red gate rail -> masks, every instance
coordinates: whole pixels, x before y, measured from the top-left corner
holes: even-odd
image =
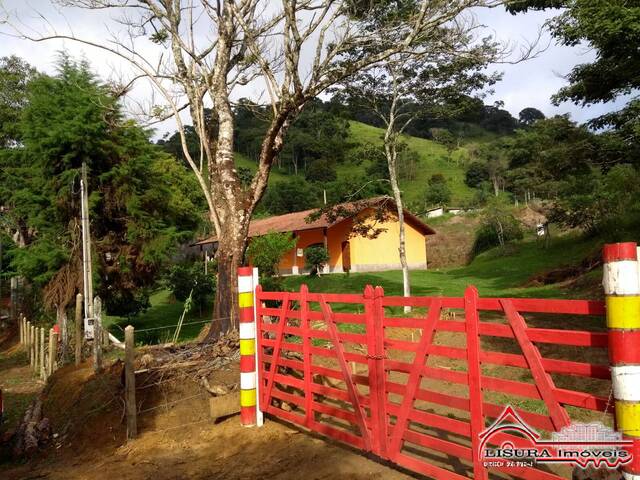
[[[299,292],[264,292],[258,287],[256,294],[258,352],[259,404],[262,411],[385,458],[414,471],[439,479],[488,478],[489,471],[479,457],[479,434],[503,412],[505,403],[510,402],[519,416],[533,428],[549,432],[559,430],[571,422],[567,406],[595,412],[609,411],[610,374],[607,359],[608,334],[604,331],[604,303],[595,301],[500,298],[479,298],[475,287],[467,288],[464,297],[385,297],[382,288],[367,286],[362,294],[311,294],[303,284]],[[548,480],[562,478],[561,473],[535,467],[495,468],[516,478]],[[489,441],[494,445],[506,441],[528,449],[526,439],[502,431]],[[576,322],[578,317],[593,328],[580,330],[562,328],[564,318]],[[412,317],[393,316],[405,305],[416,308]],[[597,361],[578,361],[587,350]]]

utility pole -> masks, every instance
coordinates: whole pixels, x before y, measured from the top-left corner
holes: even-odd
[[[84,316],[85,338],[90,339],[94,338],[94,329],[93,327],[94,321],[92,271],[90,229],[89,221],[88,198],[88,191],[87,170],[86,163],[82,163],[82,172],[80,184],[81,190],[81,214],[82,236],[83,258]]]

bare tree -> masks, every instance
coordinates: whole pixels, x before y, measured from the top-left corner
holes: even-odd
[[[477,40],[473,34],[477,26],[472,18],[458,19],[441,26],[422,42],[418,42],[411,51],[405,51],[394,54],[382,65],[376,65],[349,78],[343,84],[342,94],[346,96],[348,102],[358,104],[374,113],[381,121],[384,127],[383,145],[388,167],[389,181],[396,206],[399,225],[399,257],[402,268],[404,297],[410,296],[410,276],[406,253],[405,229],[403,200],[398,178],[398,161],[402,135],[415,119],[426,114],[432,117],[452,114],[452,110],[461,97],[497,80],[499,76],[487,73],[483,70],[489,62],[496,60],[500,52],[497,44],[487,39]],[[405,307],[406,314],[411,311],[411,307]]]
[[[43,16],[45,31],[36,32],[13,16],[4,24],[14,35],[37,42],[59,39],[72,40],[107,51],[131,64],[136,69],[136,77],[122,86],[125,92],[135,82],[146,79],[164,101],[147,109],[158,119],[173,117],[177,124],[185,157],[196,176],[208,204],[209,218],[218,239],[217,261],[218,267],[214,320],[208,339],[237,326],[236,268],[242,263],[247,243],[249,222],[256,205],[264,193],[271,168],[282,149],[287,129],[309,100],[315,98],[328,88],[365,69],[382,64],[390,58],[440,35],[441,26],[457,22],[470,8],[500,4],[493,0],[417,0],[404,3],[402,16],[392,15],[395,3],[351,0],[284,0],[280,2],[265,0],[56,0],[59,5],[96,10],[112,11],[117,15],[116,30],[110,37],[99,41],[76,36],[70,28],[67,32],[55,32]],[[257,170],[249,186],[244,187],[238,175],[233,151],[234,127],[233,100],[238,89],[249,85],[262,90],[264,103],[270,106],[269,124],[261,144]],[[200,159],[193,158],[187,147],[182,111],[188,112],[201,144]],[[367,48],[378,44],[385,38],[384,48]],[[212,116],[205,115],[205,109],[211,109]],[[351,56],[354,48],[361,52]]]

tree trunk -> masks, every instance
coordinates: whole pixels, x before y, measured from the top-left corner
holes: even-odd
[[[499,186],[498,177],[493,175],[491,179],[492,181],[494,192],[495,197],[499,196]]]
[[[66,304],[56,305],[56,323],[57,323],[61,333],[61,339],[63,350],[65,356],[67,352],[68,341],[69,337],[67,315],[66,308]]]
[[[228,219],[223,230],[218,234],[219,242],[216,254],[217,264],[217,284],[212,322],[210,330],[204,341],[214,341],[220,336],[239,328],[238,306],[237,299],[237,270],[242,264],[243,256],[247,241],[248,221],[234,220]],[[234,224],[239,228],[234,228]]]
[[[397,176],[397,153],[395,139],[388,134],[385,143],[385,151],[387,158],[391,185],[394,199],[397,209],[399,228],[399,245],[398,249],[400,261],[402,269],[403,285],[403,293],[404,297],[410,297],[411,294],[409,269],[406,257],[406,250],[404,212],[402,198]],[[411,313],[411,306],[404,306],[404,313]]]

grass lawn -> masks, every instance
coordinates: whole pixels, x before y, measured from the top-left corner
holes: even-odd
[[[523,241],[509,247],[504,255],[498,248],[482,254],[467,266],[443,269],[417,270],[411,272],[412,294],[423,296],[462,296],[467,285],[476,285],[481,296],[506,297],[572,298],[590,297],[574,290],[569,291],[556,285],[536,286],[526,286],[529,279],[536,274],[577,263],[599,246],[592,240],[587,240],[571,235],[554,238],[550,247],[545,249],[533,240]],[[130,319],[118,317],[105,317],[105,324],[113,334],[122,340],[124,327],[131,323],[136,329],[136,342],[152,344],[170,341],[183,309],[183,303],[172,299],[169,290],[159,290],[151,296],[151,307],[145,312]],[[361,293],[367,284],[383,286],[386,295],[402,295],[402,279],[400,270],[371,273],[330,274],[319,277],[291,276],[284,279],[285,289],[292,291],[298,290],[305,282],[312,292],[348,293]],[[187,314],[180,336],[181,341],[194,339],[211,317],[210,309],[200,312],[195,309]],[[595,271],[587,276],[595,278],[602,274]],[[351,308],[344,305],[336,306],[338,311]]]
[[[124,328],[128,325],[133,325],[135,329],[136,343],[153,344],[171,341],[183,310],[183,302],[174,300],[169,291],[163,289],[152,294],[150,298],[151,306],[147,311],[129,319],[120,317],[106,316],[104,323],[111,333],[122,340],[124,336]],[[186,315],[179,339],[181,341],[189,340],[197,337],[203,326],[211,320],[211,309],[206,309],[201,312],[195,307]]]
[[[471,264],[463,267],[435,270],[420,270],[411,272],[411,280],[412,294],[427,296],[439,295],[448,296],[462,296],[467,285],[476,285],[481,296],[506,297],[526,297],[561,298],[580,296],[573,292],[567,292],[555,285],[550,285],[535,287],[525,287],[526,282],[536,274],[578,262],[597,247],[592,240],[584,240],[571,235],[555,238],[549,248],[545,249],[533,240],[523,241],[509,247],[509,251],[503,255],[498,248],[477,256]],[[286,277],[285,284],[288,289],[296,290],[305,282],[312,292],[352,293],[361,292],[367,284],[383,286],[387,295],[402,295],[402,279],[400,270],[385,272],[341,274],[330,274],[319,277],[299,276]]]

